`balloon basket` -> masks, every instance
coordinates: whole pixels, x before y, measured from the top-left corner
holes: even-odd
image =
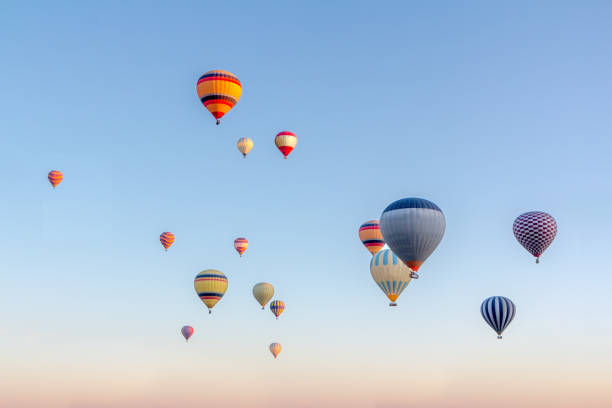
[[[501,334],[500,336],[499,334],[497,337],[498,340],[501,340],[502,338]]]
[[[388,305],[391,307],[395,307],[398,305],[396,304],[398,303],[392,302]]]
[[[209,309],[208,312],[210,315],[212,311]]]
[[[216,125],[220,125],[220,120],[218,119],[217,118]]]
[[[536,264],[539,264],[540,263],[539,258],[540,257],[536,258]]]
[[[419,274],[418,274],[415,272],[411,272],[410,277],[413,279],[419,279]]]

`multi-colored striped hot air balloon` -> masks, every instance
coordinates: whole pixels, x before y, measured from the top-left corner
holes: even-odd
[[[275,359],[276,359],[278,355],[282,350],[282,348],[281,344],[277,343],[271,343],[269,347],[270,352],[271,352]]]
[[[385,244],[383,238],[378,220],[370,220],[362,224],[359,229],[359,237],[361,241],[368,251],[373,255],[380,251]]]
[[[265,282],[257,283],[253,288],[253,294],[256,299],[262,307],[262,310],[264,310],[267,303],[274,295],[274,289],[273,285]]]
[[[557,231],[557,223],[553,216],[545,212],[539,211],[531,211],[522,214],[513,222],[513,230],[515,237],[520,244],[536,258],[536,263],[539,263],[539,259],[543,252],[548,248],[555,238]]]
[[[184,326],[181,330],[181,332],[187,342],[192,335],[193,335],[194,331],[193,327],[186,325],[188,326]]]
[[[220,124],[220,118],[224,116],[229,110],[231,110],[241,97],[242,87],[240,82],[236,76],[229,72],[221,70],[213,70],[207,72],[199,78],[196,89],[201,102],[206,108],[217,120],[217,125]]]
[[[413,270],[412,277],[419,278],[417,272],[422,264],[434,251],[444,236],[446,223],[444,215],[439,207],[431,201],[419,198],[404,198],[396,201],[387,206],[380,218],[380,226],[384,241],[389,247],[407,266]]]
[[[411,277],[412,271],[394,254],[389,249],[385,249],[374,255],[370,263],[370,270],[372,277],[391,302],[389,306],[398,306],[395,302],[399,296],[411,281]]]
[[[197,294],[202,301],[208,308],[210,314],[212,308],[216,305],[226,292],[228,285],[228,279],[222,272],[214,269],[208,269],[197,274],[194,281],[194,287]]]
[[[242,153],[244,159],[247,155],[253,148],[253,140],[247,137],[242,137],[244,138],[240,138],[237,142],[237,146],[238,150]]]
[[[284,302],[279,300],[274,300],[270,305],[270,309],[272,312],[276,317],[277,320],[280,315],[281,315],[285,308],[285,306]]]
[[[246,238],[240,237],[241,238],[236,238],[234,242],[234,246],[235,250],[239,253],[240,257],[245,252],[248,246],[248,241]]]
[[[61,171],[55,170],[53,170],[48,173],[48,179],[50,183],[53,186],[54,190],[58,184],[63,180],[63,175]]]
[[[173,233],[169,232],[163,232],[160,236],[160,241],[165,250],[167,251],[170,246],[174,243],[175,239],[175,237]]]
[[[297,136],[293,133],[289,131],[282,131],[277,134],[275,138],[275,143],[278,149],[280,150],[286,160],[287,157],[295,147],[297,143]]]

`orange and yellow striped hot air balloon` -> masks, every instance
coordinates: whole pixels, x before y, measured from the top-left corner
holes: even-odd
[[[269,347],[270,352],[271,352],[275,359],[277,358],[278,354],[282,351],[282,347],[280,343],[271,343]]]
[[[275,138],[275,144],[279,150],[280,150],[286,160],[287,157],[295,147],[297,143],[297,136],[293,133],[289,131],[282,131],[277,134]]]
[[[380,231],[379,220],[370,220],[362,224],[359,229],[359,237],[363,244],[370,253],[374,255],[381,250],[385,243],[384,242],[382,234]]]
[[[162,245],[165,248],[166,252],[170,246],[174,243],[175,237],[173,233],[169,232],[165,232],[160,235],[160,241]]]
[[[241,238],[236,238],[234,242],[234,247],[241,257],[246,250],[248,246],[248,241],[246,238],[240,237]]]
[[[58,184],[63,180],[63,175],[61,171],[53,170],[48,173],[48,179],[50,183],[53,187],[55,189]]]
[[[240,82],[235,75],[227,71],[219,70],[211,70],[202,75],[198,80],[196,89],[201,102],[206,108],[217,120],[217,125],[220,125],[220,118],[224,116],[229,110],[231,110],[241,97],[242,87]]]

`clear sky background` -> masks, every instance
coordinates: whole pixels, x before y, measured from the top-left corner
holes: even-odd
[[[0,265],[0,406],[13,408],[328,407],[486,408],[491,407],[612,407],[612,346],[610,241],[612,192],[612,73],[612,7],[609,2],[542,1],[492,5],[488,2],[116,2],[3,2],[0,6],[0,118],[2,187]],[[409,196],[425,197],[442,207],[448,223],[445,238],[393,309],[369,275],[369,256],[356,235],[361,222],[378,217],[388,203]],[[218,126],[198,101],[194,85],[201,74],[215,68],[234,72],[243,83],[242,99]],[[539,264],[513,239],[513,218],[528,210],[544,210],[556,216],[560,233]],[[492,295],[508,296],[517,304],[517,316],[500,342],[478,313],[481,300]],[[219,268],[230,278],[227,294],[209,315],[192,288],[194,275],[206,268]],[[252,299],[251,287],[259,281],[270,281],[288,308],[277,322]],[[298,146],[286,161],[274,147],[274,135],[285,128],[298,134]],[[256,146],[245,161],[235,148],[237,138],[251,136]],[[176,233],[175,245],[165,254],[157,238],[163,230]],[[45,177],[51,168],[64,171],[65,179],[55,192]],[[248,252],[240,259],[231,245],[238,235],[250,239]],[[187,345],[178,330],[187,323],[196,329]],[[266,347],[275,340],[284,345],[276,361]]]

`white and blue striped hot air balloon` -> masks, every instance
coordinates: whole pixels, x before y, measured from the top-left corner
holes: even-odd
[[[380,218],[380,228],[385,242],[394,253],[413,271],[412,278],[419,278],[416,273],[425,260],[431,255],[440,242],[444,234],[446,224],[444,215],[437,205],[427,200],[419,198],[404,198],[391,203],[383,212]]]
[[[481,305],[481,312],[482,316],[487,323],[498,335],[498,339],[502,338],[502,333],[514,318],[516,312],[516,308],[513,302],[508,298],[501,296],[494,296],[485,299]]]
[[[411,281],[411,275],[412,271],[389,249],[384,249],[374,255],[370,263],[370,271],[373,279],[391,302],[388,306],[397,306],[396,300],[402,292]]]

